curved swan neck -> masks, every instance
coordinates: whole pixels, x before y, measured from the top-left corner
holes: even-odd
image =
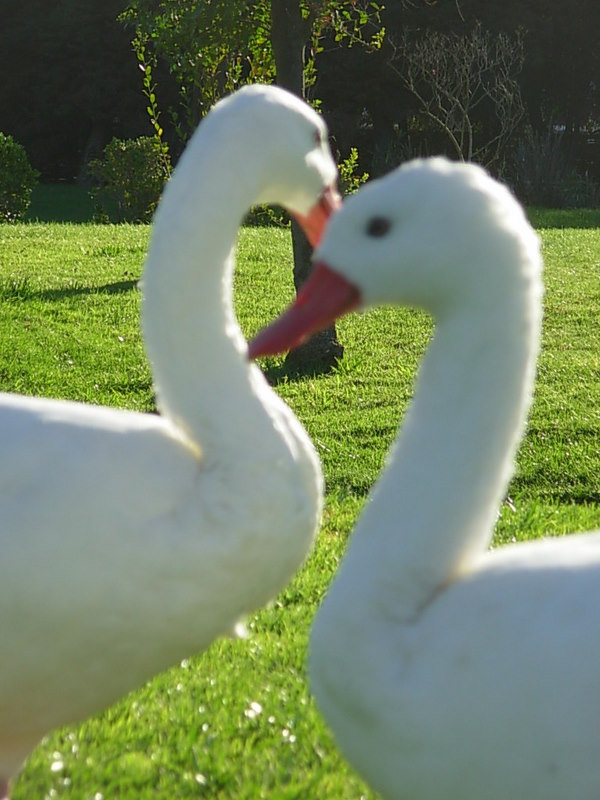
[[[401,434],[390,453],[388,464],[355,531],[344,566],[343,589],[337,593],[354,607],[363,602],[365,608],[394,609],[395,616],[409,621],[437,592],[467,569],[489,544],[497,511],[512,473],[514,458],[530,403],[539,336],[539,286],[534,282],[517,295],[493,296],[493,302],[475,307],[468,316],[463,310],[438,322],[436,333],[421,367],[415,397],[403,424]],[[362,586],[362,600],[356,597],[356,586]]]
[[[240,148],[224,140],[223,131],[209,125],[208,118],[186,149],[166,190],[154,220],[151,243],[143,277],[144,300],[143,309],[144,336],[154,375],[158,407],[206,454],[226,450],[229,444],[238,452],[243,453],[245,436],[260,441],[270,424],[263,407],[270,393],[252,378],[254,368],[247,363],[245,342],[234,314],[232,298],[233,257],[238,227],[261,188],[260,176],[263,165],[255,159],[250,165],[243,162]]]

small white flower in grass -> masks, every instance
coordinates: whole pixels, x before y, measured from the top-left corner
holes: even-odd
[[[249,719],[254,719],[262,713],[262,707],[257,701],[252,701],[247,709],[244,711],[244,715]]]
[[[50,767],[51,772],[55,773],[58,772],[62,771],[64,767],[64,762],[61,760],[57,760],[53,761]]]
[[[292,744],[296,742],[296,736],[290,732],[291,731],[287,728],[283,728],[285,729],[282,729],[282,736],[287,742]]]
[[[199,773],[197,773],[194,778],[195,780],[199,785],[203,785],[203,786],[207,784],[207,779],[203,774]]]

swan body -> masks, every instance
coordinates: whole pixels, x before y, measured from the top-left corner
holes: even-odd
[[[600,796],[597,732],[600,713],[600,533],[581,534],[488,550],[498,507],[509,482],[531,399],[541,322],[542,266],[538,241],[514,197],[478,167],[436,159],[413,162],[360,190],[332,220],[316,254],[317,265],[300,299],[300,316],[294,307],[249,347],[253,355],[285,348],[348,308],[376,303],[406,304],[426,308],[435,318],[436,331],[420,370],[415,396],[382,474],[352,536],[344,561],[316,618],[311,636],[310,678],[315,697],[345,756],[384,798],[406,800],[591,800]],[[320,295],[321,282],[327,283],[327,296]]]
[[[322,481],[318,458],[303,428],[288,407],[271,391],[259,370],[247,360],[246,345],[232,311],[231,286],[236,229],[253,202],[279,202],[303,218],[324,219],[311,213],[337,177],[322,121],[307,105],[281,89],[254,86],[242,90],[215,106],[192,138],[166,190],[156,215],[143,278],[143,324],[145,341],[153,371],[160,415],[142,414],[74,403],[4,394],[0,396],[0,436],[4,457],[0,462],[0,645],[0,787],[7,793],[7,782],[45,732],[99,711],[158,672],[206,646],[281,590],[308,554],[321,515]]]

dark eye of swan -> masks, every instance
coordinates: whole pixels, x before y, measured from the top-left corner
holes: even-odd
[[[319,129],[315,129],[313,133],[313,139],[316,145],[322,145],[323,141],[323,135],[321,130]]]
[[[376,216],[369,220],[366,227],[366,232],[368,236],[376,238],[384,237],[389,231],[391,227],[391,221],[385,217],[381,216]]]

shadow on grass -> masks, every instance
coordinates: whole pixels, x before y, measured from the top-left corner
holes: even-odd
[[[132,279],[130,280],[118,281],[98,286],[74,286],[57,289],[52,289],[39,291],[32,293],[37,297],[44,300],[60,300],[68,297],[86,295],[115,294],[121,294],[129,292],[138,288],[139,283],[138,279]]]
[[[270,385],[275,386],[280,383],[299,380],[329,374],[336,370],[343,358],[344,350],[343,346],[339,343],[334,326],[318,332],[301,345],[288,353],[283,363],[273,367],[268,367],[263,371]]]
[[[297,382],[309,378],[314,378],[323,375],[330,374],[333,370],[332,365],[325,363],[302,363],[304,364],[290,363],[286,360],[277,365],[264,367],[263,372],[269,384],[274,387],[282,383]]]
[[[39,290],[32,287],[27,279],[17,281],[13,280],[0,283],[0,298],[4,301],[16,300],[23,301],[30,299],[36,299],[44,301],[59,301],[70,297],[86,295],[117,294],[122,294],[138,289],[139,279],[134,279],[114,282],[97,286],[72,286],[56,289]]]

